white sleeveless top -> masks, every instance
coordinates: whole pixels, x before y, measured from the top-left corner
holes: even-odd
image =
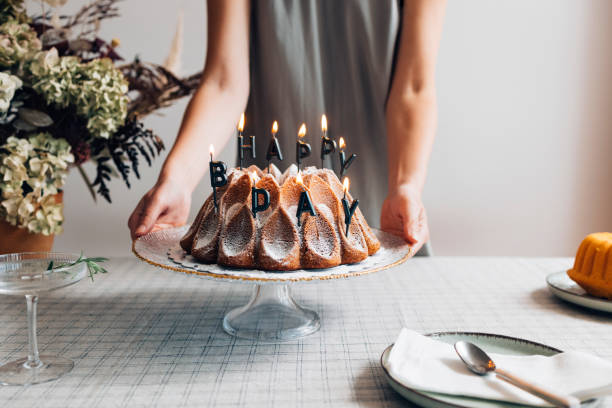
[[[320,154],[321,140],[321,114],[326,113],[329,125],[328,136],[338,140],[341,135],[347,142],[346,157],[355,152],[358,156],[345,174],[351,179],[351,194],[360,200],[360,207],[371,225],[378,226],[382,203],[387,193],[387,163],[385,118],[384,111],[389,90],[400,23],[401,1],[395,0],[252,0],[250,68],[251,76],[251,91],[246,116],[246,135],[255,134],[257,142],[257,158],[253,161],[262,167],[267,165],[266,153],[273,121],[279,121],[278,137],[284,157],[283,162],[273,161],[282,171],[295,161],[295,145],[299,126],[304,121],[309,131],[305,139],[312,147],[312,155],[302,161],[304,166],[314,165],[321,166]],[[326,164],[327,167],[340,168],[337,150]]]

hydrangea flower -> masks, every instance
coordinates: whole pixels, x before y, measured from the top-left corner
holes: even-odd
[[[8,111],[11,101],[15,95],[15,91],[22,86],[22,81],[16,76],[4,72],[0,72],[0,113],[4,113]]]
[[[122,126],[127,115],[128,93],[128,84],[121,73],[114,65],[110,59],[104,58],[82,63],[75,57],[59,57],[55,48],[45,51],[41,51],[35,54],[29,63],[28,70],[32,88],[44,98],[47,103],[62,108],[75,105],[77,115],[87,119],[87,129],[93,137],[109,138]]]
[[[46,133],[37,133],[26,139],[20,139],[13,136],[9,137],[4,145],[0,146],[0,180],[1,201],[0,206],[0,213],[10,224],[29,229],[31,233],[56,234],[61,233],[63,224],[62,203],[55,203],[55,196],[64,184],[68,173],[68,165],[74,162],[74,158],[70,151],[70,146],[65,139],[57,139]]]
[[[41,50],[42,45],[35,32],[28,24],[21,24],[14,20],[10,20],[0,26],[0,67],[9,68],[17,65],[18,66],[24,61],[27,55],[33,52]]]

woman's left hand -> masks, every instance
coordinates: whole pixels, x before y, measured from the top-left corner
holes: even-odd
[[[389,193],[383,204],[380,221],[382,230],[403,237],[408,243],[412,245],[415,253],[429,240],[429,232],[427,218],[425,209],[421,199],[421,195],[419,190],[410,185],[400,185]]]

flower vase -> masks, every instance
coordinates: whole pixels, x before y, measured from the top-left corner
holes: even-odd
[[[53,246],[54,238],[54,234],[46,235],[39,233],[31,233],[25,228],[14,226],[4,220],[0,220],[0,254],[24,252],[50,252]],[[63,203],[63,191],[54,196],[56,203]]]

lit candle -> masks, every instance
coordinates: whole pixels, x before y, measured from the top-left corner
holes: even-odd
[[[258,212],[264,211],[268,209],[270,205],[270,195],[268,191],[262,188],[255,188],[255,174],[249,173],[252,185],[252,213],[254,218],[256,218]],[[263,203],[259,205],[260,197],[263,199]]]
[[[298,228],[301,226],[301,217],[302,213],[306,211],[312,216],[316,216],[317,214],[307,189],[303,183],[302,179],[301,172],[298,171],[296,178],[296,183],[301,186],[303,190],[300,195],[299,201],[296,214]]]
[[[250,144],[244,144],[244,140],[243,133],[245,121],[245,116],[243,112],[237,125],[238,133],[238,149],[239,163],[239,167],[241,170],[243,166],[244,152],[245,150],[250,152],[252,158],[256,158],[255,138],[254,134],[250,136]]]
[[[268,162],[268,174],[270,171],[270,163],[272,158],[276,156],[280,162],[283,160],[282,152],[280,146],[276,137],[278,130],[278,122],[274,121],[272,126],[271,135],[272,133],[272,138],[268,147],[268,152],[267,150],[266,158]]]
[[[228,170],[224,162],[218,161],[213,161],[214,151],[214,147],[211,143],[210,148],[210,157],[209,170],[211,183],[213,190],[213,194],[214,204],[215,210],[218,210],[218,206],[216,190],[217,187],[221,187],[227,184],[226,170]]]
[[[352,217],[359,203],[359,200],[354,200],[350,205],[347,198],[347,194],[349,189],[349,181],[348,177],[345,177],[343,183],[343,195],[342,202],[345,215],[345,220],[346,230],[345,235],[348,236],[350,223],[351,223]]]
[[[321,144],[321,151],[320,155],[321,159],[321,167],[324,168],[324,160],[325,156],[335,152],[336,148],[336,144],[335,140],[328,137],[327,136],[328,122],[325,114],[323,114],[321,120],[322,137]]]
[[[308,143],[301,141],[305,136],[307,132],[306,126],[303,122],[300,128],[299,128],[297,141],[296,144],[296,159],[298,168],[298,172],[301,168],[301,159],[308,157],[311,153],[311,147]]]
[[[339,145],[340,151],[339,155],[340,159],[341,169],[340,176],[342,177],[348,169],[354,160],[357,156],[356,154],[351,154],[351,155],[347,160],[346,158],[344,148],[345,150],[346,144],[343,137],[342,136],[339,140]]]

